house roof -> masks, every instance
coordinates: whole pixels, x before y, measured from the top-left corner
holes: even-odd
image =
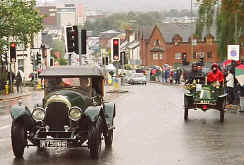
[[[163,23],[159,25],[157,25],[161,33],[163,38],[164,38],[166,42],[172,42],[172,38],[177,34],[178,34],[182,37],[183,41],[183,42],[187,42],[190,36],[194,33],[195,33],[195,24],[183,23]],[[149,39],[153,30],[153,28],[156,26],[151,26],[147,27],[143,27],[142,31],[144,40],[145,39]],[[216,36],[216,28],[214,27],[212,28],[211,29],[211,34],[214,36]],[[204,32],[203,35],[204,37],[206,34],[206,32]]]

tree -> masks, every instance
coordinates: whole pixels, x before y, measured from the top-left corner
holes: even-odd
[[[54,44],[53,48],[51,52],[51,56],[54,57],[55,61],[59,61],[57,62],[61,65],[67,65],[67,62],[65,58],[64,60],[65,50],[65,42],[61,40],[54,40]],[[60,57],[58,57],[54,54],[56,53],[60,54]]]
[[[35,9],[36,1],[34,0],[27,1],[11,0],[4,0],[0,2],[1,11],[0,9],[0,30],[1,28],[0,35],[0,54],[8,50],[9,44],[9,40],[10,38],[16,42],[21,42],[26,46],[29,44],[33,45],[32,44],[33,35],[43,29],[43,17],[39,15],[38,11]]]
[[[208,33],[210,33],[210,29],[214,22],[215,20],[217,29],[216,30],[218,45],[218,54],[220,58],[222,60],[226,58],[227,52],[227,45],[232,44],[241,44],[239,43],[243,41],[241,39],[244,34],[244,24],[243,20],[244,12],[244,1],[242,0],[197,0],[201,2],[199,9],[199,16],[196,27],[196,34],[200,37],[201,37],[204,30]]]

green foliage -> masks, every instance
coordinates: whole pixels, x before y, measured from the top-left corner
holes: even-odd
[[[26,47],[27,44],[32,44],[32,38],[33,34],[38,32],[43,29],[42,20],[43,22],[43,17],[39,15],[39,14],[35,8],[36,2],[35,0],[28,1],[28,2],[24,1],[14,0],[5,0],[0,2],[0,9],[1,7],[0,14],[0,54],[7,50],[8,46],[8,40],[11,39],[15,41],[23,43]]]
[[[132,66],[129,64],[125,64],[125,69],[128,70],[132,70]]]
[[[201,4],[199,8],[199,16],[196,28],[196,33],[201,39],[202,33],[205,29],[209,34],[210,30],[210,28],[213,24],[215,18],[216,20],[216,25],[217,29],[216,30],[218,45],[218,54],[221,60],[222,60],[226,59],[227,53],[227,45],[234,44],[241,44],[241,38],[244,34],[244,23],[243,19],[244,15],[244,2],[243,2],[239,0],[227,0],[223,1],[219,0],[197,0],[201,2]],[[220,4],[219,2],[221,2],[221,6]]]
[[[51,56],[54,57],[55,61],[59,61],[57,62],[61,65],[67,65],[67,61],[68,60],[64,59],[65,51],[65,42],[61,40],[54,40],[54,44],[53,48],[51,52]],[[55,52],[59,52],[61,56],[61,58],[59,59],[55,56]]]

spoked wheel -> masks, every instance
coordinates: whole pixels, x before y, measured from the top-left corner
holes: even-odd
[[[108,131],[107,135],[103,136],[105,137],[105,144],[106,148],[111,148],[112,147],[113,139],[113,129],[112,129]]]
[[[187,121],[188,119],[188,109],[189,108],[185,107],[184,114],[184,120]]]
[[[27,144],[27,140],[25,131],[24,126],[20,121],[14,121],[12,122],[11,133],[12,147],[14,154],[16,157],[17,158],[23,158],[24,151],[24,147],[25,148]]]
[[[88,135],[89,137],[88,142],[90,151],[90,155],[92,159],[98,159],[101,151],[101,144],[102,140],[101,135],[102,135],[101,130],[101,126],[99,118],[96,124],[97,125],[92,125],[89,129]]]

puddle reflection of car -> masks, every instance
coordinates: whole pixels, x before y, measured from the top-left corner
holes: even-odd
[[[146,76],[142,73],[135,73],[133,74],[132,74],[128,82],[128,83],[132,85],[137,84],[142,84],[146,85],[147,83]]]

